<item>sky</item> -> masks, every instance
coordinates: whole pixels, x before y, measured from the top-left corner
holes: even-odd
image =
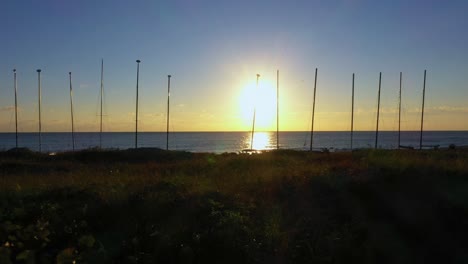
[[[314,86],[314,72],[318,68],[314,129],[323,131],[350,130],[352,76],[355,72],[355,130],[374,130],[376,125],[377,99],[379,75],[382,71],[380,130],[397,130],[398,124],[399,74],[403,73],[401,125],[403,130],[418,130],[420,126],[424,70],[427,70],[424,126],[425,130],[468,130],[468,33],[468,1],[412,0],[377,1],[371,0],[248,1],[138,0],[133,1],[113,0],[61,0],[25,1],[2,0],[0,13],[0,132],[15,131],[13,68],[17,69],[18,125],[20,133],[38,131],[38,77],[35,69],[42,69],[42,132],[71,131],[71,125],[68,71],[72,73],[75,132],[99,131],[101,58],[104,60],[104,101],[103,126],[105,131],[135,131],[136,59],[141,59],[139,78],[139,131],[166,131],[167,75],[171,74],[170,115],[170,131],[247,131],[251,130],[254,105],[257,117],[256,130],[276,130],[276,76],[279,69],[279,121],[281,131],[304,131],[310,129]],[[256,74],[260,74],[258,88],[256,84]]]

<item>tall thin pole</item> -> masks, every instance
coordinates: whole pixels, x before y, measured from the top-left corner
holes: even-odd
[[[276,135],[277,139],[277,149],[279,149],[279,70],[277,70],[277,131]]]
[[[69,72],[69,76],[70,96],[71,121],[72,127],[71,125],[72,132],[71,130],[72,136],[72,147],[73,151],[75,150],[75,146],[74,129],[74,120],[73,105],[73,101],[72,84],[72,74],[73,73]]]
[[[311,130],[311,134],[310,151],[314,150],[313,149],[313,143],[314,125],[315,108],[316,94],[317,76],[318,69],[316,67],[315,74],[314,88],[313,105],[312,113]]]
[[[15,134],[16,144],[16,148],[18,148],[18,127],[17,110],[17,78],[16,69],[13,69],[14,75],[14,84],[15,102]]]
[[[169,126],[170,104],[170,81],[171,75],[168,75],[168,87],[167,104],[167,121],[166,138],[166,150],[168,150],[169,142]]]
[[[402,72],[400,72],[400,76],[399,91],[399,114],[398,131],[398,148],[400,148],[401,144],[401,102],[402,96],[401,98],[402,92]]]
[[[420,151],[422,148],[422,141],[423,131],[424,115],[425,97],[426,78],[426,70],[424,70],[424,74],[423,91],[422,106],[421,121],[420,138]]]
[[[254,134],[255,128],[256,110],[256,96],[253,97],[255,98],[254,102],[254,106],[253,119],[251,135],[251,146],[250,148],[252,151],[253,147]],[[260,74],[257,74],[256,77],[256,91],[258,91],[258,86]],[[255,95],[255,93],[253,94]]]
[[[102,126],[103,108],[103,58],[101,61],[101,75],[100,92],[100,138],[99,136],[100,144],[100,148],[102,148],[102,133],[103,131]]]
[[[353,149],[353,140],[354,116],[354,87],[355,75],[353,72],[352,77],[352,101],[351,118],[351,133],[350,144],[351,152]]]
[[[39,135],[39,151],[40,153],[42,149],[41,134],[42,131],[41,126],[41,69],[37,69],[38,77],[38,115],[39,125],[38,129]]]
[[[377,149],[378,143],[379,124],[379,120],[380,104],[381,85],[381,80],[382,74],[380,71],[379,80],[378,98],[377,115],[376,133],[375,140],[375,149]]]
[[[135,150],[138,146],[138,103],[139,85],[139,66],[141,61],[140,60],[136,60],[137,64],[137,73],[136,90],[136,112],[135,129]]]

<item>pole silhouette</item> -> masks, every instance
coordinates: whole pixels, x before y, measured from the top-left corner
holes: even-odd
[[[426,70],[424,70],[424,74],[423,91],[422,106],[421,121],[420,138],[420,151],[422,148],[422,141],[423,131],[424,115],[425,97],[426,78]]]
[[[277,131],[276,135],[277,139],[277,149],[279,149],[279,70],[277,70]]]
[[[15,143],[16,141],[15,145],[17,149],[18,147],[18,126],[17,109],[17,76],[16,69],[13,69],[14,75],[14,85],[15,103]]]
[[[42,149],[42,145],[41,132],[42,132],[41,125],[41,69],[37,69],[38,77],[38,118],[39,124],[38,124],[39,142],[39,151],[40,153]]]
[[[100,92],[100,126],[99,147],[102,148],[102,136],[103,128],[102,124],[103,110],[103,64],[103,58],[101,61],[101,75]]]
[[[400,72],[400,76],[399,91],[399,111],[398,134],[398,148],[400,148],[401,144],[401,106],[402,84],[402,72]]]
[[[313,149],[313,143],[314,125],[315,107],[316,98],[316,94],[317,78],[317,74],[318,70],[316,67],[315,72],[314,90],[313,101],[312,115],[311,128],[311,134],[310,151],[314,150]]]
[[[166,150],[168,150],[169,144],[169,120],[170,112],[170,81],[171,75],[168,75],[168,87],[167,104],[167,121],[166,138]]]
[[[69,77],[70,95],[70,100],[71,118],[71,125],[72,143],[72,149],[74,152],[75,148],[75,144],[74,131],[74,119],[73,104],[73,100],[72,83],[72,74],[73,73],[69,72]]]
[[[251,135],[251,145],[250,149],[253,150],[253,146],[254,134],[255,128],[256,110],[256,96],[254,92],[254,106],[253,119]],[[258,86],[260,74],[257,74],[256,77],[256,92],[258,92]]]
[[[353,149],[353,140],[354,122],[354,87],[355,75],[353,72],[352,77],[352,101],[351,118],[351,131],[350,146],[351,152]]]
[[[138,148],[138,105],[139,87],[139,66],[141,61],[140,60],[136,60],[137,64],[137,73],[136,90],[136,112],[135,129],[135,149]]]
[[[382,74],[380,71],[379,80],[378,98],[377,115],[376,133],[375,140],[375,148],[376,150],[378,146],[378,142],[379,126],[379,121],[380,103],[381,85],[381,80]]]

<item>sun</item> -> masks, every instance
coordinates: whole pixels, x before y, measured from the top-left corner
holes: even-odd
[[[261,76],[257,88],[256,81],[251,82],[245,85],[239,96],[239,109],[243,125],[250,130],[252,125],[254,109],[254,107],[256,112],[255,125],[255,131],[269,131],[274,129],[276,117],[276,90],[273,85],[269,81],[261,79]]]

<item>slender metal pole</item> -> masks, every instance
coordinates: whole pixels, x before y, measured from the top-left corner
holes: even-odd
[[[72,132],[71,130],[72,136],[72,149],[73,151],[75,150],[75,146],[74,129],[74,120],[73,105],[73,101],[72,84],[72,74],[73,73],[69,72],[69,77],[70,95],[70,101],[71,117],[71,121],[72,127],[71,125]]]
[[[103,108],[103,60],[102,58],[101,65],[101,76],[100,93],[100,128],[99,147],[102,148],[102,133],[103,131],[102,126]]]
[[[316,92],[317,78],[317,74],[318,70],[316,67],[315,74],[314,88],[313,105],[312,113],[311,130],[311,134],[310,151],[314,150],[313,149],[313,143],[314,125],[315,108],[316,96]]]
[[[136,90],[136,108],[135,133],[135,149],[138,148],[138,103],[139,85],[139,66],[141,61],[140,60],[136,60],[137,64],[137,73]]]
[[[381,85],[381,80],[382,74],[380,71],[379,80],[378,98],[377,115],[376,133],[375,140],[375,148],[376,150],[378,146],[378,142],[379,126],[379,121],[380,103]]]
[[[279,70],[277,70],[277,131],[276,135],[277,139],[277,149],[279,149]]]
[[[398,148],[400,148],[401,144],[401,106],[402,84],[402,72],[400,72],[400,76],[399,91],[399,114],[398,131]]]
[[[420,151],[422,148],[422,141],[423,131],[424,115],[425,97],[426,78],[426,70],[424,70],[424,74],[423,91],[422,106],[421,121],[420,138]]]
[[[18,127],[17,110],[17,78],[16,69],[13,69],[14,75],[14,84],[15,102],[15,135],[16,143],[15,145],[17,149],[18,147]]]
[[[353,140],[354,122],[354,87],[355,75],[353,72],[352,77],[352,101],[351,118],[351,133],[350,144],[351,152],[353,149]]]
[[[254,106],[253,119],[251,135],[251,145],[250,149],[252,150],[253,148],[254,134],[255,128],[256,110],[256,96],[255,96],[254,97]],[[256,91],[258,91],[258,86],[260,74],[257,74],[256,77]],[[255,94],[254,92],[254,96]]]
[[[170,81],[171,75],[168,75],[168,87],[167,104],[167,121],[166,138],[166,150],[168,150],[169,142],[169,127],[170,105]]]
[[[42,133],[41,124],[41,69],[37,69],[38,77],[38,109],[39,125],[38,129],[39,135],[39,152],[41,152],[42,148],[41,131]]]

